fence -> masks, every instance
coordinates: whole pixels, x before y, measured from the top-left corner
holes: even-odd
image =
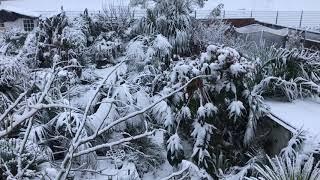
[[[239,10],[241,11],[222,11],[221,16],[221,18],[253,18],[257,20],[262,22],[274,24],[291,27],[307,28],[308,27],[319,27],[320,25],[320,11],[245,11]],[[208,17],[210,13],[210,11],[204,10],[199,10],[195,12],[195,14],[196,18],[200,19]]]
[[[259,21],[267,23],[275,24],[285,26],[297,28],[309,28],[320,27],[320,11],[251,11],[240,10],[236,11],[221,11],[221,18],[254,18]],[[211,11],[209,10],[197,10],[191,15],[198,19],[204,19],[208,18]],[[147,13],[143,10],[133,10],[133,14],[136,19],[142,17]],[[57,12],[53,11],[38,11],[38,13],[45,17],[49,16]],[[79,11],[66,11],[66,14],[70,16],[76,16],[83,12]],[[99,11],[91,11],[90,14],[92,15],[97,14],[102,12]]]

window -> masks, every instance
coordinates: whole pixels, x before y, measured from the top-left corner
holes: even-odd
[[[0,22],[0,30],[4,30],[5,28],[4,22]]]
[[[24,30],[27,31],[32,31],[34,28],[34,20],[30,19],[25,19],[24,21],[23,19]]]

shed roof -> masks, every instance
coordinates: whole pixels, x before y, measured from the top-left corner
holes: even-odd
[[[279,30],[270,28],[259,24],[253,24],[239,28],[236,28],[236,32],[243,34],[248,34],[260,32],[266,32],[277,35],[281,36],[285,36],[288,35],[288,28],[280,29]]]
[[[271,111],[274,116],[273,120],[277,121],[281,125],[285,127],[290,130],[294,128],[296,130],[303,130],[307,131],[310,135],[315,136],[320,136],[320,99],[306,99],[304,100],[296,100],[292,102],[284,102],[272,100],[267,100],[267,104],[271,107]]]

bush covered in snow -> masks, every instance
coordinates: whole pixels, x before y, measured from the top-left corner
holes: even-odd
[[[179,87],[190,81],[183,93],[178,93],[161,106],[154,107],[159,109],[154,112],[167,114],[166,116],[162,115],[156,117],[166,128],[171,136],[168,141],[168,153],[172,155],[171,159],[176,161],[183,157],[182,145],[177,134],[191,135],[194,140],[194,145],[192,157],[194,161],[200,168],[204,168],[212,175],[219,173],[214,171],[215,163],[214,159],[221,151],[232,164],[238,164],[245,163],[247,158],[243,155],[254,142],[254,137],[257,121],[269,112],[265,104],[261,95],[254,93],[248,83],[253,78],[252,75],[253,68],[251,63],[244,58],[240,56],[238,52],[231,48],[211,45],[207,47],[207,52],[202,54],[201,57],[194,60],[188,59],[178,61],[168,75],[167,79],[170,79],[167,84],[159,93],[165,95],[173,91]],[[216,149],[213,147],[223,147]]]
[[[232,37],[233,28],[214,17],[206,23],[198,24],[190,15],[195,5],[202,6],[205,0],[155,0],[132,0],[131,4],[149,8],[146,16],[136,22],[132,20],[132,11],[126,7],[105,7],[104,12],[91,16],[86,9],[80,16],[73,18],[69,17],[63,12],[41,21],[39,28],[28,34],[16,32],[12,37],[6,34],[0,42],[1,50],[5,50],[0,57],[0,145],[0,179],[8,177],[12,179],[35,178],[77,179],[90,177],[98,179],[110,172],[130,174],[130,170],[120,168],[127,163],[133,163],[140,176],[148,175],[166,178],[217,179],[241,179],[247,176],[254,179],[261,174],[267,178],[271,174],[282,177],[287,176],[277,170],[279,166],[289,172],[303,167],[303,173],[319,172],[311,153],[318,153],[320,148],[311,152],[303,153],[298,149],[304,140],[290,140],[289,146],[282,151],[278,157],[269,161],[263,150],[263,144],[267,135],[258,132],[258,126],[264,123],[261,119],[270,114],[263,97],[285,97],[290,101],[302,97],[319,97],[320,89],[320,78],[319,53],[303,49],[281,49],[259,46],[255,48]],[[220,15],[222,6],[213,11],[214,16]]]
[[[166,37],[169,41],[173,48],[174,53],[183,54],[189,54],[193,52],[192,41],[191,42],[192,37],[194,24],[193,23],[193,18],[189,15],[193,12],[194,5],[203,6],[205,0],[180,0],[174,1],[168,0],[158,1],[150,1],[155,3],[153,10],[151,8],[147,10],[147,15],[141,19],[135,25],[133,29],[133,33],[138,34],[161,34]],[[146,5],[147,1],[131,0],[131,4],[136,5]]]

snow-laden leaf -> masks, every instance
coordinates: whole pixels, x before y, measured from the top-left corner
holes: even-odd
[[[256,164],[255,163],[254,168],[258,173],[259,177],[253,177],[247,178],[245,179],[252,180],[256,180],[260,179],[269,180],[281,179],[286,180],[318,180],[320,177],[320,170],[319,165],[320,163],[315,163],[315,158],[311,155],[304,161],[301,156],[290,158],[281,158],[276,156],[276,157],[272,159],[268,157],[268,164],[262,165],[264,164]]]
[[[242,102],[240,101],[235,101],[231,102],[231,103],[228,108],[229,112],[229,118],[230,118],[234,117],[236,121],[237,116],[238,117],[241,117],[243,114],[243,110],[244,112],[245,108]]]
[[[247,147],[254,138],[256,129],[256,123],[257,123],[255,118],[251,111],[250,111],[248,119],[247,127],[245,132],[244,139],[244,143]]]
[[[217,114],[218,110],[218,108],[211,103],[206,103],[204,106],[206,110],[206,115],[207,117],[211,117]]]
[[[175,134],[171,136],[168,141],[167,150],[170,150],[171,152],[175,152],[175,151],[183,149],[183,145],[182,147],[180,136],[179,138],[178,134]]]
[[[171,51],[172,47],[167,38],[160,34],[159,35],[158,34],[153,42],[152,48],[153,47],[155,51],[158,56],[163,57],[169,56],[171,53]]]
[[[44,125],[38,125],[34,127],[33,126],[30,132],[29,139],[33,141],[35,143],[40,143],[48,139],[48,130],[46,126]]]
[[[191,119],[191,112],[189,108],[190,107],[184,106],[183,106],[180,111],[180,115],[182,116],[182,119]]]
[[[151,101],[150,103],[150,98],[148,94],[143,90],[138,91],[136,94],[135,93],[137,104],[137,106],[141,108],[148,107],[146,106],[150,105]]]
[[[241,64],[237,62],[237,63],[231,65],[230,67],[230,71],[233,76],[237,77],[242,74],[245,73],[246,73],[246,72],[245,68]]]
[[[207,109],[203,106],[200,106],[197,111],[197,115],[200,119],[204,119],[205,118],[207,113]]]
[[[167,158],[169,162],[172,166],[176,166],[181,163],[183,158],[184,158],[184,153],[182,143],[180,138],[176,132],[175,134],[170,137],[167,142]]]
[[[151,110],[151,112],[156,121],[160,124],[164,125],[170,132],[174,130],[175,124],[176,122],[174,118],[174,114],[171,109],[171,107],[165,102],[167,101],[161,101],[161,102],[154,106]],[[156,97],[155,100],[156,100],[161,97]]]
[[[199,146],[204,146],[208,145],[209,141],[214,129],[217,129],[214,126],[206,123],[203,125],[201,125],[201,124],[197,122],[193,124],[194,129],[190,136],[192,136],[196,139],[195,142],[194,147]]]
[[[123,84],[117,87],[115,87],[115,89],[113,93],[113,98],[117,100],[120,100],[122,103],[127,104],[131,104],[129,105],[133,104],[134,100],[134,98],[130,91],[130,89],[129,85],[125,84]]]
[[[126,54],[126,58],[131,61],[138,61],[136,62],[142,61],[146,58],[146,54],[144,48],[145,48],[142,41],[137,41],[139,40],[131,42],[130,42],[127,47]]]

